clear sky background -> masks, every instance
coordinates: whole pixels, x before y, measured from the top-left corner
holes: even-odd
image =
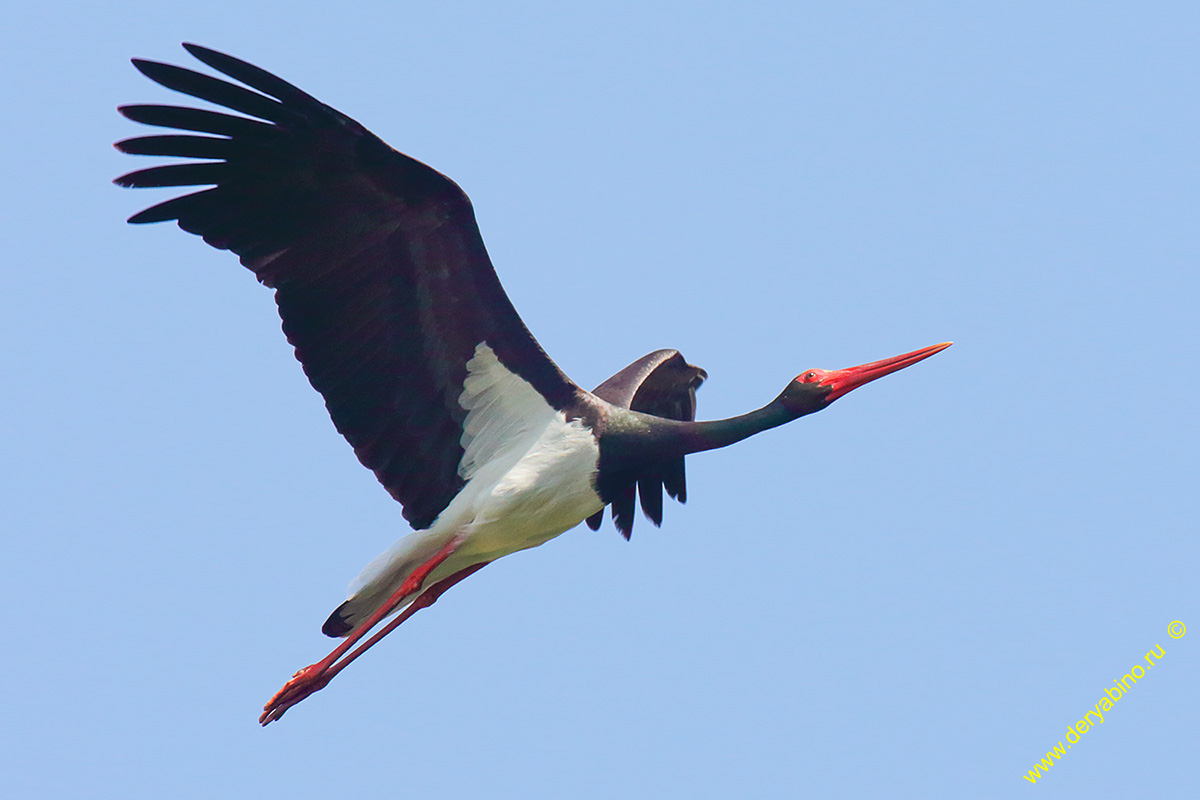
[[[4,795],[16,798],[409,798],[1200,797],[1197,397],[1200,6],[1195,3],[465,3],[135,2],[16,4],[5,12],[2,194],[0,592],[7,622],[0,708]],[[336,433],[281,336],[272,298],[235,260],[168,225],[134,228],[123,220],[164,195],[115,189],[110,178],[154,161],[120,156],[109,143],[150,131],[115,114],[118,103],[177,101],[128,66],[131,55],[197,65],[177,44],[185,39],[227,51],[274,71],[456,179],[469,193],[500,276],[531,329],[567,373],[588,387],[655,347],[676,347],[711,374],[698,399],[701,417],[728,416],[764,404],[805,367],[841,368],[953,338],[954,348],[778,431],[688,461],[690,504],[669,504],[661,531],[639,519],[632,542],[582,528],[473,576],[268,730],[255,723],[261,705],[293,671],[328,651],[319,627],[359,569],[407,529],[399,510]],[[1155,644],[1167,655],[1034,786],[1023,775]],[[1193,626],[1184,639],[1167,636],[1173,619]]]

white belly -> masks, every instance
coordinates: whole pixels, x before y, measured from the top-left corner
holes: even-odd
[[[429,529],[409,533],[368,565],[351,586],[350,601],[353,607],[345,612],[352,621],[364,618],[395,591],[407,576],[459,534],[466,537],[459,549],[435,570],[425,582],[426,586],[475,564],[493,561],[511,553],[540,545],[570,529],[604,507],[592,484],[598,463],[599,450],[589,429],[579,422],[554,419],[521,458],[497,476],[489,473],[499,471],[486,466],[476,473]]]
[[[512,468],[473,498],[471,520],[463,519],[460,524],[470,533],[462,549],[464,555],[478,556],[482,560],[492,560],[515,551],[539,545],[573,527],[604,507],[593,485],[599,453],[594,437],[581,422],[562,419],[560,414],[547,428],[535,444]],[[470,493],[466,488],[460,496]]]
[[[604,507],[593,486],[599,459],[599,447],[590,429],[579,420],[567,420],[563,413],[549,406],[527,382],[505,368],[486,344],[481,343],[468,366],[468,376],[459,402],[467,412],[462,440],[464,452],[458,472],[467,482],[429,529],[408,534],[368,566],[351,587],[349,618],[361,619],[391,595],[408,575],[458,535],[466,537],[459,548],[427,578],[426,586],[468,567],[546,543]]]

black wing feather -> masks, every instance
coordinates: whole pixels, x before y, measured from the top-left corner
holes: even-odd
[[[121,142],[117,145],[124,153],[139,155],[174,156],[203,159],[225,159],[233,152],[229,139],[203,136],[182,135],[143,136]]]
[[[705,370],[688,363],[677,350],[664,349],[653,352],[634,362],[605,381],[593,391],[594,395],[615,405],[643,413],[680,421],[695,421],[696,391],[707,377]],[[686,483],[683,457],[675,460],[645,465],[639,475],[632,476],[630,484],[612,502],[614,523],[625,538],[630,539],[634,516],[635,487],[644,514],[656,526],[661,524],[663,516],[663,491],[680,502],[686,502]],[[586,520],[593,531],[599,528],[603,518],[602,510]]]
[[[613,499],[611,504],[614,523],[617,529],[626,540],[630,540],[635,514],[635,500],[636,486],[632,482]]]
[[[147,77],[165,87],[257,118],[279,123],[295,121],[298,113],[277,100],[235,85],[214,77],[176,66],[142,59],[132,59],[133,65]]]
[[[227,55],[187,43],[194,57],[250,88],[172,65],[136,59],[133,64],[147,77],[167,87],[255,118],[176,106],[134,105],[119,109],[131,121],[190,132],[134,138],[116,144],[125,153],[217,160],[138,170],[116,180],[122,187],[215,186],[154,205],[129,219],[136,223],[172,220],[215,247],[234,251],[264,284],[274,288],[284,331],[313,386],[322,394],[335,425],[403,508],[414,528],[428,527],[464,484],[458,472],[464,411],[458,403],[468,363],[479,343],[486,341],[506,367],[524,377],[554,408],[566,408],[582,394],[540,349],[503,291],[482,242],[468,198],[456,184],[433,169],[394,150],[360,124],[270,73]]]
[[[124,116],[133,121],[152,126],[209,133],[240,138],[244,140],[270,141],[277,132],[274,126],[258,121],[207,110],[175,106],[134,104],[122,106],[117,109]],[[173,153],[165,155],[179,155]]]
[[[176,164],[148,168],[129,173],[118,179],[118,184],[126,187],[149,188],[201,185],[217,185],[229,179],[231,172],[229,162],[207,162],[206,163]]]

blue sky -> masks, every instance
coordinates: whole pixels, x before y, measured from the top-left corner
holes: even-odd
[[[6,12],[3,221],[6,282],[0,301],[3,369],[0,597],[8,611],[8,651],[0,666],[0,748],[12,797],[150,798],[400,796],[527,798],[1064,797],[1195,797],[1199,653],[1196,324],[1200,10],[1192,3],[606,3],[360,3],[347,12],[322,3],[23,5]],[[955,347],[788,427],[689,461],[689,505],[669,505],[661,531],[640,520],[631,543],[583,528],[479,572],[267,731],[256,726],[257,710],[291,672],[327,651],[318,627],[361,567],[407,529],[396,506],[337,435],[281,336],[271,297],[234,259],[169,226],[128,227],[123,220],[159,196],[112,188],[110,178],[151,161],[118,155],[109,143],[145,131],[114,114],[116,104],[172,100],[128,66],[131,55],[196,65],[177,44],[187,39],[268,67],[455,179],[469,192],[500,277],[533,332],[569,375],[589,387],[652,348],[676,347],[711,374],[698,399],[701,417],[727,416],[763,404],[806,367],[840,368],[953,338]],[[1167,655],[1033,786],[1022,777],[1155,644]],[[1194,627],[1179,640],[1166,634],[1173,619]]]

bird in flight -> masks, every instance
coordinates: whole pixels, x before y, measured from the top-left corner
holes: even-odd
[[[241,60],[197,45],[183,45],[194,57],[235,82],[168,64],[134,58],[134,67],[160,85],[237,113],[166,105],[126,105],[118,111],[134,122],[187,133],[141,136],[116,143],[122,153],[197,159],[133,171],[114,181],[123,187],[207,187],[157,204],[129,218],[129,223],[175,222],[217,249],[231,250],[275,295],[284,332],[313,387],[322,395],[334,425],[401,507],[412,531],[369,565],[321,630],[344,641],[325,658],[297,672],[265,706],[259,723],[277,721],[289,708],[325,686],[341,669],[415,612],[432,604],[450,587],[501,556],[542,544],[582,522],[597,530],[608,506],[618,532],[629,539],[637,505],[656,526],[662,521],[663,494],[686,501],[684,456],[728,445],[819,410],[868,382],[914,364],[950,346],[948,342],[852,368],[802,371],[768,404],[742,415],[717,421],[695,421],[695,393],[707,375],[672,349],[657,350],[639,359],[589,392],[570,381],[544,352],[513,308],[492,267],[467,195],[448,177],[385,144],[362,125],[274,75]],[[394,613],[395,618],[369,638],[368,633]]]

